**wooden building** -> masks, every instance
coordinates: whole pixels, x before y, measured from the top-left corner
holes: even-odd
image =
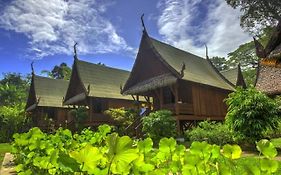
[[[237,67],[227,70],[222,71],[220,72],[232,85],[236,87],[236,86],[240,86],[244,88],[246,88],[246,85],[243,74],[242,73],[240,65],[237,66]]]
[[[149,97],[153,99],[153,110],[166,109],[171,110],[176,118],[179,131],[189,126],[193,121],[204,120],[208,118],[212,120],[223,120],[226,114],[227,107],[223,100],[234,90],[234,84],[232,83],[219,72],[212,64],[208,58],[204,59],[195,55],[159,41],[149,36],[144,28],[143,34],[141,40],[138,53],[131,73],[122,91],[123,94],[128,95],[145,96],[147,100]]]
[[[68,85],[68,81],[64,80],[47,78],[45,77],[38,76],[32,73],[32,77],[31,82],[29,93],[26,106],[26,111],[29,112],[35,125],[42,129],[46,129],[50,124],[50,119],[52,120],[55,127],[64,126],[68,123],[65,123],[70,120],[68,114],[69,110],[70,110],[68,106],[63,106],[63,98],[66,92]]]
[[[129,73],[128,71],[118,69],[105,66],[104,65],[94,64],[79,60],[75,57],[74,62],[72,69],[72,72],[69,85],[67,89],[66,95],[64,101],[64,105],[70,105],[87,106],[89,109],[89,117],[85,124],[93,126],[98,125],[103,123],[107,123],[111,124],[113,122],[111,118],[103,113],[106,110],[110,108],[133,108],[137,106],[136,103],[131,96],[125,96],[120,93],[121,89],[120,88],[125,82],[128,79]]]
[[[255,40],[256,50],[257,56],[260,58],[257,73],[256,84],[256,88],[261,91],[264,92],[270,96],[274,96],[279,95],[281,94],[281,22],[280,20],[272,35],[266,46],[267,47],[263,47],[257,40]]]

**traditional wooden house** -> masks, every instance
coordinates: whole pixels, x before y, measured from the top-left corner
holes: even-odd
[[[26,106],[26,111],[29,112],[35,125],[43,129],[46,129],[50,125],[50,121],[56,127],[65,126],[68,119],[69,106],[63,106],[63,98],[66,92],[68,85],[68,81],[59,79],[53,79],[45,77],[38,76],[32,73],[32,77],[31,82],[29,93]]]
[[[136,107],[136,103],[131,96],[125,96],[121,95],[120,91],[120,86],[128,79],[129,73],[128,71],[118,69],[105,66],[104,65],[94,64],[79,60],[75,57],[72,72],[69,85],[67,89],[66,95],[64,101],[64,105],[70,105],[87,106],[89,109],[89,117],[85,124],[90,125],[98,125],[104,123],[111,123],[113,122],[111,118],[103,113],[106,110],[110,108],[132,108]]]
[[[260,59],[259,62],[258,71],[257,69],[256,87],[257,89],[264,92],[270,96],[274,96],[279,95],[281,94],[281,22],[280,20],[268,43],[265,48],[256,40],[255,39],[256,51],[257,55]]]
[[[236,87],[236,86],[240,86],[244,88],[246,88],[246,84],[242,73],[240,65],[237,66],[237,67],[227,70],[222,71],[220,72],[232,85]]]
[[[123,95],[128,95],[145,96],[147,100],[149,97],[153,99],[153,110],[166,109],[171,110],[176,118],[179,131],[184,128],[189,126],[194,121],[209,119],[216,120],[223,120],[226,114],[227,107],[223,100],[234,90],[234,85],[219,72],[212,64],[208,58],[204,59],[195,55],[159,41],[149,36],[144,27],[144,29],[140,44],[138,53],[131,73],[122,91]]]

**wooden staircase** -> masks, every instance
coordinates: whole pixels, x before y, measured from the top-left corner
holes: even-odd
[[[142,118],[146,116],[150,113],[150,110],[148,109],[144,110],[146,111],[141,112],[137,118],[133,121],[133,123],[128,126],[125,130],[126,135],[133,136],[131,137],[141,138],[143,136],[142,127]]]

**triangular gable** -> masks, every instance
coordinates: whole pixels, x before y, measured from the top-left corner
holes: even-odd
[[[25,111],[29,111],[35,108],[37,104],[36,94],[35,94],[34,79],[34,74],[32,74],[31,83],[30,85],[28,97],[25,109],[27,110]]]
[[[207,60],[199,57],[192,54],[176,48],[167,44],[161,42],[148,36],[148,35],[145,31],[142,38],[138,55],[131,73],[130,77],[127,81],[123,91],[124,94],[135,94],[163,86],[162,87],[176,82],[176,79],[181,79],[190,81],[215,87],[228,90],[234,90],[231,84],[218,72],[215,69]],[[157,70],[159,72],[153,73]],[[156,68],[159,66],[161,68]]]
[[[64,104],[68,105],[69,104],[74,104],[79,102],[85,99],[88,92],[81,80],[77,66],[77,62],[79,61],[75,59],[73,64],[72,69],[71,75],[69,83],[64,100]]]
[[[149,38],[146,33],[144,33],[141,40],[139,50],[131,73],[123,89],[123,93],[127,94],[140,93],[147,90],[157,88],[157,85],[165,85],[155,81],[159,80],[163,83],[167,82],[168,79],[172,79],[176,80],[177,76],[178,78],[178,73],[169,66],[165,61],[161,59],[161,56],[156,54],[155,49],[152,47],[151,42]]]

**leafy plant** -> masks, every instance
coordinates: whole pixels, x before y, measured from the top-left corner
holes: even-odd
[[[123,135],[125,132],[127,127],[133,123],[138,116],[139,115],[137,110],[131,109],[120,108],[114,109],[116,108],[111,108],[107,110],[104,113],[110,116],[117,124],[116,130],[119,134]]]
[[[234,93],[233,91],[226,100],[228,107],[228,112],[226,118],[226,122],[229,127],[233,132],[237,132],[239,134],[245,139],[252,142],[260,139],[263,137],[263,133],[268,130],[273,130],[277,129],[279,120],[278,113],[278,106],[276,102],[254,88],[250,87],[247,89],[238,88]]]
[[[153,148],[153,142],[149,137],[144,140],[134,142],[130,137],[126,136],[119,137],[117,133],[110,133],[110,127],[107,125],[101,125],[96,133],[86,128],[81,134],[74,134],[73,136],[69,130],[59,129],[55,134],[48,134],[44,133],[37,128],[32,129],[26,133],[14,135],[13,152],[15,156],[17,164],[16,170],[19,175],[32,174],[40,174],[44,175],[51,174],[56,174],[60,175],[69,174],[96,174],[101,175],[124,174],[133,174],[137,175],[144,174],[181,174],[185,175],[196,174],[211,174],[215,175],[224,174],[278,174],[280,171],[279,162],[273,159],[276,155],[276,149],[268,140],[262,140],[257,143],[257,149],[266,157],[251,157],[241,158],[241,148],[237,145],[226,145],[222,147],[215,145],[211,145],[206,142],[193,142],[190,148],[186,149],[183,145],[178,145],[175,139],[171,138],[162,138],[159,143],[158,147]]]
[[[226,124],[222,123],[218,123],[214,121],[213,121],[205,120],[207,121],[200,122],[197,127],[191,129],[186,131],[185,134],[188,140],[192,141],[206,141],[210,144],[224,145],[227,144],[234,143],[235,141],[235,134],[229,130],[228,126]]]
[[[84,128],[83,124],[85,120],[86,121],[88,117],[88,115],[87,108],[82,106],[77,107],[79,108],[73,109],[71,110],[70,113],[74,118],[75,124],[76,129],[79,131],[80,131]]]
[[[163,137],[172,137],[176,136],[176,122],[174,118],[173,119],[172,114],[170,111],[166,110],[158,110],[160,111],[153,112],[143,118],[142,119],[143,129],[142,129],[148,136],[152,138],[152,140],[156,142],[156,143]]]

